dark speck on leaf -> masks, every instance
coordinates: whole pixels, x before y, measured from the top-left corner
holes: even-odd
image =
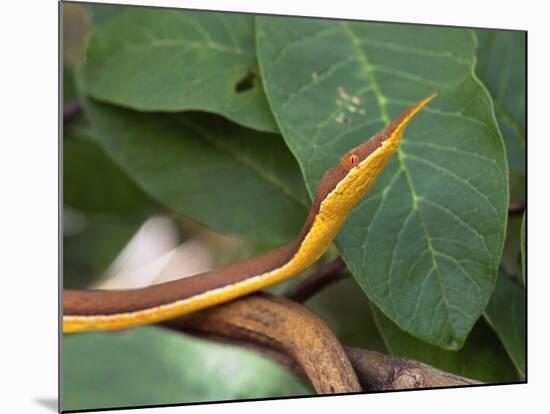
[[[237,93],[245,92],[253,88],[254,87],[255,79],[258,77],[256,72],[253,70],[249,70],[247,74],[236,84],[235,89]]]

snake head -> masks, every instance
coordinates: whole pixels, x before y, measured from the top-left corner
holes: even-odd
[[[435,98],[436,92],[409,107],[382,130],[363,143],[346,152],[336,164],[324,174],[319,183],[314,203],[319,208],[321,203],[328,198],[331,193],[336,192],[343,195],[342,199],[347,201],[340,208],[350,209],[357,204],[370,188],[386,164],[397,150],[403,136],[406,127],[419,111]]]
[[[388,159],[391,157],[399,145],[406,127],[418,112],[427,105],[430,101],[434,99],[437,94],[433,94],[422,100],[412,105],[403,112],[381,131],[374,135],[369,140],[350,150],[340,159],[340,164],[349,170],[357,167],[368,160],[375,151],[382,147],[387,149],[391,148],[391,154],[389,154]]]

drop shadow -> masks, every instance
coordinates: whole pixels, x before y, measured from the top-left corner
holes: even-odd
[[[59,407],[57,398],[35,398],[34,401],[40,405],[54,412],[59,412]]]

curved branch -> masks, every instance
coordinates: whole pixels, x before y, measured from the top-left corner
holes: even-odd
[[[275,297],[264,293],[249,295],[244,299],[235,301],[168,322],[166,326],[203,334],[220,336],[231,339],[252,343],[268,350],[284,354],[291,358],[308,378],[318,394],[343,393],[359,392],[362,390],[353,368],[343,348],[338,340],[322,320],[304,307],[287,299]]]
[[[523,214],[526,208],[526,204],[525,201],[511,201],[509,205],[508,212],[509,215],[514,216],[518,216]]]
[[[318,394],[442,387],[472,385],[480,382],[439,370],[421,362],[352,347],[342,347],[325,323],[304,306],[287,299],[277,297],[264,293],[258,293],[228,303],[168,322],[165,326],[210,339],[242,346],[260,353],[273,359],[291,370],[300,377],[309,380]]]
[[[463,377],[437,369],[426,364],[413,360],[352,347],[345,347],[346,352],[351,361],[353,366],[364,389],[369,391],[411,389],[458,386],[481,384],[479,381]]]
[[[321,267],[301,282],[287,291],[284,295],[287,298],[302,303],[306,301],[320,291],[329,285],[345,277],[346,273],[346,266],[342,259],[339,257],[336,259]]]

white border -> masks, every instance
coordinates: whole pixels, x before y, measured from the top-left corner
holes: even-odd
[[[3,409],[8,408],[7,412],[54,412],[36,401],[56,399],[57,393],[57,72],[57,4],[55,0],[9,1],[2,5],[0,32],[3,47],[1,71],[2,145],[0,168],[2,211],[1,217],[2,321],[2,347]],[[547,154],[550,149],[547,129],[549,101],[548,25],[543,2],[465,1],[456,2],[432,1],[368,1],[338,0],[333,2],[284,0],[266,2],[237,0],[129,1],[125,3],[301,15],[472,26],[524,29],[529,30],[529,155],[529,261],[529,322],[528,385],[522,385],[337,397],[179,407],[144,410],[128,410],[111,412],[206,413],[279,413],[283,410],[310,412],[385,412],[397,410],[430,413],[459,413],[486,410],[502,413],[516,413],[540,403],[545,407],[548,379],[548,347],[550,343],[546,304],[550,290],[548,272],[548,223],[549,205]]]

